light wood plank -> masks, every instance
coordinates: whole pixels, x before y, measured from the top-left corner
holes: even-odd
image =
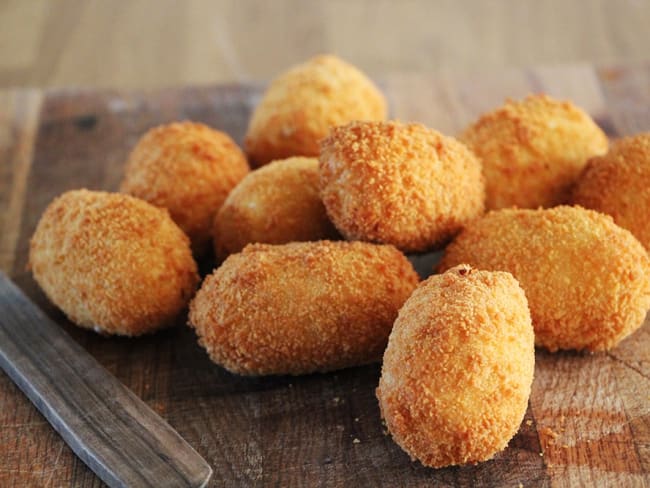
[[[28,194],[27,181],[32,162],[35,139],[37,134],[40,110],[43,96],[40,90],[27,90],[25,91],[8,91],[0,92],[0,106],[7,110],[0,110],[0,269],[8,273],[12,268],[15,256],[15,250],[20,231],[24,201]]]
[[[48,86],[155,87],[188,84],[269,79],[287,67],[320,52],[335,52],[378,78],[397,72],[443,73],[447,71],[472,73],[506,68],[574,62],[581,60],[593,63],[637,62],[648,58],[650,2],[639,0],[618,1],[604,0],[495,0],[488,2],[481,0],[411,0],[400,2],[381,0],[336,0],[325,2],[314,0],[185,0],[134,0],[127,2],[109,2],[102,0],[9,0],[0,4],[0,86]]]

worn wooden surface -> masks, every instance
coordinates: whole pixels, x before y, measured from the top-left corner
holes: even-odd
[[[203,488],[211,476],[212,468],[165,421],[104,368],[62,329],[36,306],[0,270],[0,366],[33,403],[74,452],[81,459],[107,484],[116,488],[157,488],[162,485],[179,488]]]
[[[139,339],[104,338],[72,326],[45,298],[25,269],[28,240],[44,207],[59,193],[71,188],[117,189],[125,157],[137,139],[149,126],[177,119],[195,119],[226,131],[241,142],[249,111],[259,97],[259,86],[234,86],[183,88],[152,92],[10,91],[0,95],[0,262],[22,289],[101,363],[176,428],[214,468],[213,486],[428,486],[432,484],[470,486],[648,486],[650,479],[650,329],[647,325],[609,354],[537,353],[536,377],[525,421],[507,449],[491,461],[477,466],[432,470],[411,462],[383,431],[374,392],[379,376],[379,365],[351,369],[327,375],[250,379],[231,375],[209,361],[189,328],[183,326]],[[387,76],[381,83],[390,100],[394,117],[417,120],[453,135],[480,112],[501,103],[505,97],[541,91],[573,100],[591,112],[612,137],[650,129],[650,64],[596,69],[587,65],[496,72],[472,77],[399,75]],[[0,374],[0,486],[102,486],[100,482],[70,450],[7,377]]]

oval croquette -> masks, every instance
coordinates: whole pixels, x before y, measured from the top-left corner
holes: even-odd
[[[461,265],[441,275],[435,275],[419,285],[399,312],[386,350],[377,394],[383,418],[393,438],[412,458],[420,460],[425,466],[440,467],[485,461],[504,449],[517,431],[526,411],[534,370],[534,336],[525,294],[510,273],[472,270],[469,266]]]
[[[67,192],[54,200],[47,208],[41,218],[31,241],[29,262],[34,277],[50,300],[62,310],[77,325],[109,334],[132,336],[143,334],[172,324],[191,298],[198,282],[197,268],[192,256],[188,238],[171,219],[166,211],[127,195],[81,190]]]
[[[591,159],[574,187],[572,203],[613,216],[616,224],[628,230],[649,250],[650,246],[650,226],[646,225],[650,211],[650,142],[650,132],[617,140],[606,155]]]
[[[121,191],[168,210],[172,218],[190,238],[194,253],[199,257],[209,250],[214,217],[231,190],[250,171],[243,152],[228,135],[202,124],[189,122],[179,122],[155,127],[144,134],[130,154],[121,186]]]
[[[298,374],[327,371],[379,361],[398,310],[416,285],[418,277],[407,259],[394,247],[362,243],[320,241],[278,245],[250,244],[240,253],[231,255],[212,275],[208,276],[190,306],[190,322],[213,361],[232,372],[245,375]]]
[[[643,247],[630,232],[615,225],[611,217],[579,207],[562,206],[544,210],[506,209],[492,212],[468,226],[448,247],[439,266],[441,271],[465,262],[479,269],[511,272],[526,292],[534,326],[536,344],[549,350],[568,349],[595,351],[610,349],[641,326],[650,305],[650,261]]]
[[[406,252],[420,252],[439,248],[445,244],[469,221],[483,214],[484,206],[484,185],[480,163],[473,153],[460,143],[420,124],[390,122],[353,122],[345,126],[334,128],[323,142],[319,164],[321,195],[329,216],[339,231],[349,239],[391,244]]]
[[[318,185],[318,162],[316,158],[293,157],[288,159],[275,161],[250,173],[233,189],[215,218],[213,229],[213,238],[216,255],[223,260],[230,254],[241,251],[248,243],[257,243],[281,244],[296,241],[313,241],[339,238],[339,234],[329,220],[319,194]]]
[[[481,160],[486,181],[486,209],[495,209],[515,206],[523,208],[551,207],[568,201],[571,187],[590,157],[606,153],[608,145],[607,137],[586,112],[569,102],[562,102],[545,95],[531,95],[520,101],[508,100],[504,106],[482,116],[460,136],[460,140],[467,144]]]
[[[387,105],[383,95],[371,81],[355,67],[332,55],[320,55],[292,68],[274,80],[253,112],[244,143],[246,152],[255,168],[274,160],[297,156],[319,156],[319,142],[328,134],[330,128],[356,120],[384,120],[387,115]]]

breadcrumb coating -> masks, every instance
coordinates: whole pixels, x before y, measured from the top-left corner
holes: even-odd
[[[616,224],[629,230],[646,248],[650,250],[650,226],[646,225],[650,211],[650,141],[650,132],[621,139],[614,143],[610,151],[604,156],[591,159],[575,186],[572,199],[573,203],[611,215]]]
[[[52,302],[56,305],[77,325],[104,333],[131,336],[141,335],[174,324],[175,319],[188,303],[198,284],[197,268],[192,256],[188,238],[171,219],[166,211],[127,195],[81,190],[65,192],[49,205],[42,216],[31,240],[29,263],[35,279]]]
[[[213,218],[231,190],[249,171],[248,163],[243,153],[233,140],[226,134],[199,123],[180,122],[156,127],[145,133],[131,153],[127,163],[125,176],[121,186],[121,191],[139,198],[159,207],[168,209],[172,218],[190,238],[194,253],[199,257],[209,249]]]
[[[432,276],[420,284],[401,309],[390,336],[384,359],[377,395],[382,415],[393,438],[411,457],[432,468],[486,461],[505,448],[520,426],[527,408],[534,371],[534,335],[525,294],[511,273],[478,271],[462,264],[441,275]]]
[[[440,248],[450,240],[466,223],[482,214],[484,210],[484,184],[479,161],[464,145],[420,124],[395,122],[355,122],[333,129],[322,144],[319,167],[321,195],[329,216],[340,232],[349,239],[392,244],[405,252],[417,252]]]
[[[586,112],[567,101],[558,101],[546,95],[530,95],[521,101],[507,100],[504,106],[482,116],[461,135],[460,139],[470,147],[482,161],[486,184],[486,208],[496,209],[514,206],[525,208],[549,207],[568,202],[571,187],[590,157],[603,154],[607,151],[608,143],[607,137]]]
[[[594,351],[609,350],[641,326],[650,305],[650,261],[643,247],[631,233],[615,225],[611,217],[579,207],[561,206],[545,210],[525,210],[507,209],[489,212],[483,219],[472,222],[448,247],[438,268],[444,270],[463,262],[480,269],[509,271],[517,278],[527,295],[535,331],[536,344],[553,352],[559,349],[570,349]]]
[[[261,166],[273,160],[296,156],[319,156],[319,141],[326,136],[331,128],[355,120],[384,120],[387,116],[387,105],[384,97],[375,85],[358,69],[333,55],[320,55],[290,69],[274,80],[253,113],[249,125],[244,145],[253,166]]]
[[[301,374],[334,370],[379,361],[398,310],[418,283],[418,277],[406,257],[393,247],[361,243],[319,241],[278,245],[250,244],[240,253],[231,255],[212,275],[208,276],[190,306],[190,323],[213,361],[232,372],[244,375]]]
[[[319,194],[318,181],[318,162],[316,158],[295,157],[287,159],[275,161],[248,174],[233,190],[216,216],[213,228],[213,238],[216,255],[223,260],[230,254],[241,251],[247,244],[256,242],[275,244],[280,244],[296,241],[314,241],[326,239],[336,239],[340,237],[327,215]]]

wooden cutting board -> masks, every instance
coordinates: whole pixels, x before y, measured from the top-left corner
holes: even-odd
[[[647,325],[608,354],[549,353],[538,351],[532,396],[524,422],[507,449],[491,461],[475,466],[434,470],[412,463],[383,430],[374,393],[379,378],[379,365],[344,370],[334,374],[251,379],[233,376],[210,362],[189,328],[183,326],[140,339],[106,338],[75,328],[46,299],[25,269],[29,238],[45,206],[62,191],[81,187],[115,190],[121,178],[126,155],[141,134],[153,125],[180,119],[201,121],[229,133],[241,143],[251,108],[258,101],[261,87],[236,85],[170,89],[153,92],[124,92],[15,90],[0,92],[0,265],[24,291],[110,371],[164,417],[214,468],[212,486],[394,486],[407,487],[437,485],[482,486],[648,486],[650,481],[650,329]],[[382,84],[397,119],[418,121],[453,135],[483,111],[501,104],[504,99],[541,91],[572,100],[589,111],[611,137],[650,130],[650,64],[600,70],[584,64],[462,76],[442,75],[435,78],[403,74],[384,77]],[[0,486],[103,486],[71,451],[9,379],[0,372]]]

